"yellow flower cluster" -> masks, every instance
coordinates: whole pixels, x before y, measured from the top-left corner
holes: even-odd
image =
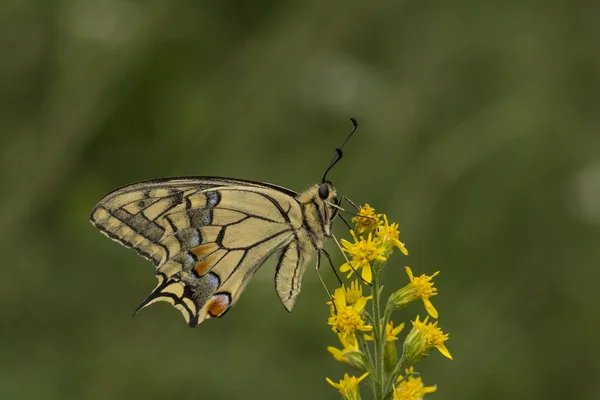
[[[444,343],[449,337],[437,326],[438,322],[429,322],[429,317],[438,319],[438,313],[430,299],[438,294],[433,281],[440,271],[427,275],[414,276],[411,267],[404,267],[410,283],[390,294],[383,311],[379,303],[383,288],[379,283],[379,273],[388,261],[394,248],[398,248],[404,255],[408,255],[405,244],[399,240],[398,224],[389,222],[386,214],[377,214],[371,206],[365,204],[353,219],[354,227],[351,231],[352,241],[341,240],[342,250],[348,257],[339,270],[349,278],[354,274],[370,286],[371,295],[363,296],[363,287],[357,279],[336,289],[329,304],[331,314],[327,322],[337,335],[342,349],[330,345],[327,349],[337,361],[344,363],[364,372],[359,378],[347,374],[337,383],[327,378],[328,382],[338,390],[344,399],[360,400],[359,383],[368,377],[375,399],[392,398],[396,400],[418,400],[435,391],[436,386],[425,386],[413,367],[428,354],[431,349],[436,348],[447,358],[453,359]],[[422,301],[429,316],[421,321],[418,315],[413,322],[411,330],[404,339],[401,356],[398,361],[396,345],[405,324],[395,324],[390,318],[393,313],[418,300]],[[400,375],[403,370],[406,376]]]
[[[367,298],[363,297],[358,298],[354,304],[348,304],[346,300],[346,291],[342,288],[338,288],[334,293],[333,297],[334,311],[328,321],[328,324],[332,326],[333,331],[338,333],[345,341],[348,341],[350,337],[354,335],[356,331],[368,331],[372,330],[372,326],[366,325],[361,315],[362,312],[367,302]]]
[[[415,377],[414,369],[411,367],[405,370],[407,377],[406,379],[401,375],[397,377],[396,383],[397,385],[394,389],[393,396],[393,400],[420,400],[428,393],[432,393],[436,391],[437,387],[435,386],[424,386],[424,385],[420,377]]]
[[[389,224],[387,216],[382,214],[376,214],[373,208],[368,205],[364,205],[359,211],[358,215],[352,219],[355,224],[355,230],[350,231],[355,243],[342,239],[343,251],[349,255],[352,259],[340,267],[340,271],[344,273],[348,273],[348,277],[360,269],[362,269],[361,277],[366,283],[371,283],[372,279],[372,269],[374,262],[385,262],[392,251],[393,247],[397,247],[405,255],[409,254],[404,244],[399,239],[398,223]],[[363,234],[368,234],[365,240]]]
[[[433,323],[428,322],[429,316],[422,321],[419,320],[418,314],[416,318],[413,322],[413,327],[407,336],[404,345],[404,356],[411,365],[419,361],[428,354],[431,349],[436,348],[447,358],[452,359],[451,355],[444,343],[448,338],[448,334],[444,334],[442,330],[437,326],[438,322]]]
[[[340,267],[340,271],[344,273],[348,272],[348,278],[352,276],[352,274],[362,268],[361,278],[369,284],[372,280],[372,274],[371,263],[374,261],[386,261],[386,257],[382,255],[385,250],[381,245],[381,243],[378,239],[373,240],[373,236],[370,232],[366,240],[362,238],[358,239],[354,231],[350,231],[354,239],[354,243],[351,243],[344,239],[340,240],[344,248],[343,250],[351,256],[352,260],[349,262],[344,264]]]
[[[423,274],[420,276],[415,278],[410,267],[406,266],[405,269],[410,281],[411,282],[391,295],[388,301],[388,306],[394,309],[402,308],[419,299],[423,301],[425,308],[429,315],[434,318],[438,318],[438,313],[432,303],[429,299],[437,294],[437,289],[433,285],[432,279],[439,274],[439,270],[430,276]]]
[[[358,388],[358,384],[367,377],[368,373],[366,373],[358,378],[345,374],[343,379],[336,383],[326,377],[327,382],[333,386],[338,389],[343,398],[349,400],[359,400],[360,396]]]

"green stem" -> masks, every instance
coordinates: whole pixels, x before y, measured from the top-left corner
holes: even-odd
[[[409,366],[405,359],[404,354],[403,354],[390,375],[385,387],[387,389],[385,390],[390,390],[394,381],[395,377],[396,377],[405,369],[409,367]]]
[[[371,374],[373,374],[374,367],[373,360],[370,350],[369,346],[364,338],[364,335],[360,334],[358,336],[359,347],[361,351],[367,355],[368,362],[369,364],[367,367],[367,371]]]
[[[372,296],[373,314],[374,324],[373,331],[374,329],[375,365],[374,375],[375,389],[375,400],[384,400],[384,383],[385,379],[384,368],[384,350],[385,338],[382,336],[385,328],[384,326],[382,330],[381,321],[381,314],[379,300],[379,272],[377,268],[373,268]]]

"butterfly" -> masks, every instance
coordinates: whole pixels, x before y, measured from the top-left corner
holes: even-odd
[[[302,278],[313,255],[317,255],[317,273],[322,253],[331,261],[329,255],[323,248],[324,241],[332,236],[332,223],[341,209],[335,187],[326,177],[331,168],[343,157],[342,149],[357,128],[357,121],[352,117],[353,128],[326,170],[321,182],[300,193],[273,184],[221,177],[185,177],[148,180],[124,186],[109,193],[95,205],[89,219],[102,233],[126,247],[131,248],[154,264],[158,285],[135,312],[158,301],[168,302],[181,312],[188,325],[194,327],[206,319],[223,316],[236,302],[252,276],[268,257],[276,253],[278,257],[275,275],[275,289],[284,307],[291,312],[301,288]]]

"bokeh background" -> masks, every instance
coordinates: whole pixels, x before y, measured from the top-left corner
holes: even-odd
[[[435,283],[441,293],[434,299],[454,362],[434,352],[417,367],[426,383],[439,385],[432,399],[591,399],[600,398],[599,291],[600,249],[600,3],[591,1],[499,2],[444,1],[316,2],[31,0],[2,2],[0,6],[0,182],[0,247],[2,256],[0,286],[0,399],[335,399],[338,393],[325,383],[325,376],[338,380],[345,371],[325,350],[337,341],[327,325],[326,297],[313,271],[308,271],[294,313],[285,313],[273,288],[273,262],[266,263],[227,317],[189,330],[179,313],[163,302],[131,318],[131,313],[156,284],[151,264],[102,236],[88,221],[89,210],[107,192],[120,185],[148,178],[183,175],[219,175],[265,181],[300,190],[319,180],[335,149],[351,128],[348,116],[356,115],[361,127],[346,149],[346,156],[330,176],[341,192],[359,203],[367,202],[397,221],[411,256],[394,255],[383,278],[388,290],[406,284],[403,266],[409,264],[417,274],[442,270]],[[419,303],[397,317],[408,320],[426,312]],[[333,274],[324,268],[325,279],[334,286]],[[330,244],[337,263],[342,259]],[[336,232],[346,235],[341,223]]]

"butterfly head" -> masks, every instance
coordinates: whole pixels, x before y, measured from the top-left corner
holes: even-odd
[[[319,199],[322,203],[323,216],[325,236],[330,237],[331,235],[331,226],[333,221],[337,215],[339,210],[338,208],[333,206],[334,205],[336,206],[340,203],[336,197],[336,190],[331,181],[327,181],[318,185],[317,192]]]

